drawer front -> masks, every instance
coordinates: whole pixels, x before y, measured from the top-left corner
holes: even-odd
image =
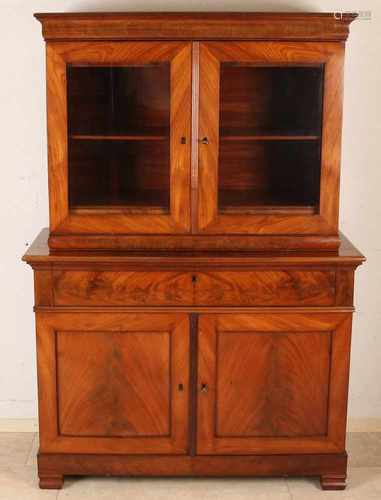
[[[220,271],[204,273],[197,273],[197,280],[195,288],[195,300],[197,305],[230,306],[296,306],[309,305],[330,306],[335,304],[336,275],[335,271],[295,271],[274,270],[270,271]]]
[[[53,274],[53,287],[54,305],[65,306],[177,306],[181,305],[216,306],[330,306],[335,305],[336,287],[336,273],[332,271],[296,271],[276,270],[240,271],[186,272],[144,272],[55,270]]]
[[[164,272],[145,272],[81,271],[66,270],[62,271],[53,271],[54,305],[71,306],[107,306],[172,305],[191,305],[193,301],[192,275],[188,273]]]

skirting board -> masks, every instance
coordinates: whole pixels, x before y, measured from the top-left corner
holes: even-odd
[[[38,419],[12,419],[0,418],[0,432],[38,432]],[[349,418],[348,421],[347,432],[381,432],[381,418]]]
[[[38,432],[38,419],[36,418],[25,419],[19,418],[8,419],[6,418],[0,418],[0,432],[34,432],[32,433]]]

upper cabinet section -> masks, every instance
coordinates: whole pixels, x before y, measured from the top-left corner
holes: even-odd
[[[344,45],[354,14],[249,13],[209,14],[132,14],[38,14],[47,44],[47,77],[50,218],[50,247],[58,249],[164,249],[178,250],[333,249],[338,247],[338,221]]]

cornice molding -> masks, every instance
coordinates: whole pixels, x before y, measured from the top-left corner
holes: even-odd
[[[42,24],[43,37],[46,41],[137,40],[269,40],[308,41],[345,41],[348,36],[350,23],[357,17],[356,13],[291,13],[226,12],[210,13],[124,13],[38,13],[34,15]]]

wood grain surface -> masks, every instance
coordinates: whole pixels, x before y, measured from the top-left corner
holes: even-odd
[[[330,454],[298,454],[268,455],[260,454],[249,456],[175,456],[164,455],[158,456],[122,455],[95,455],[70,453],[66,454],[52,454],[40,453],[38,459],[40,473],[47,476],[70,475],[102,475],[106,474],[114,476],[144,476],[151,477],[172,475],[170,476],[233,477],[280,476],[286,475],[293,476],[317,476],[324,475],[328,477],[338,475],[345,476],[347,461],[346,453]]]
[[[171,371],[170,346],[170,332],[139,332],[126,330],[121,332],[83,331],[56,331],[59,434],[63,436],[101,436],[105,437],[150,436],[155,437],[171,435],[170,408]]]
[[[159,13],[97,13],[40,13],[34,15],[43,25],[43,35],[46,40],[114,40],[140,39],[145,40],[159,39],[163,40],[184,39],[191,40],[215,39],[288,40],[346,40],[349,33],[349,24],[357,17],[357,13],[313,13],[291,12],[287,13],[269,12],[234,12],[224,13],[220,12],[210,13],[205,12]]]
[[[92,271],[54,271],[54,297],[55,305],[90,305],[94,306],[105,305],[184,305],[193,303],[193,291],[192,274],[188,273],[164,272],[120,272],[106,271],[102,272]]]
[[[139,306],[146,305],[172,305],[257,306],[270,305],[274,306],[305,305],[315,305],[326,306],[335,304],[336,281],[335,272],[311,271],[278,271],[236,272],[226,271],[205,273],[145,272],[79,271],[57,271],[53,271],[53,282],[54,304],[59,306],[82,305],[100,306],[113,305]]]
[[[97,270],[101,266],[112,267],[116,270],[131,268],[135,270],[159,270],[168,269],[177,270],[179,266],[197,271],[201,267],[209,269],[213,268],[222,269],[237,268],[248,269],[266,266],[275,267],[326,267],[354,269],[366,260],[363,254],[340,232],[339,246],[335,251],[324,247],[324,243],[320,238],[319,242],[323,245],[318,251],[307,250],[289,251],[275,248],[265,251],[254,251],[248,247],[246,250],[222,251],[220,246],[214,247],[214,251],[202,251],[198,252],[186,251],[178,252],[171,247],[170,237],[165,237],[169,244],[164,252],[159,252],[152,249],[130,251],[100,250],[96,252],[90,250],[66,251],[50,249],[48,244],[49,228],[43,228],[24,255],[23,260],[35,268],[44,269],[49,269],[53,266],[91,266]],[[283,237],[274,237],[275,242]],[[298,238],[292,237],[294,241]]]
[[[270,271],[244,271],[240,272],[230,271],[219,271],[204,273],[196,273],[197,280],[195,286],[195,304],[201,304],[219,306],[241,306],[245,305],[257,306],[270,305],[274,306],[309,305],[317,305],[326,306],[333,305],[335,301],[335,273],[319,271]]]
[[[221,332],[217,334],[216,362],[218,376],[216,390],[216,437],[293,437],[324,436],[327,432],[328,398],[329,384],[331,335],[329,332],[266,333],[258,332]]]
[[[265,452],[269,454],[306,453],[338,453],[344,451],[345,442],[346,408],[348,386],[349,354],[351,331],[351,314],[327,313],[304,314],[241,314],[201,315],[199,321],[198,392],[198,423],[197,450],[200,455],[219,454],[253,454]],[[206,386],[208,391],[201,390]]]
[[[94,312],[81,314],[59,313],[37,314],[38,377],[40,414],[40,452],[110,453],[185,453],[188,446],[189,348],[189,329],[187,316],[182,314],[112,314]]]

